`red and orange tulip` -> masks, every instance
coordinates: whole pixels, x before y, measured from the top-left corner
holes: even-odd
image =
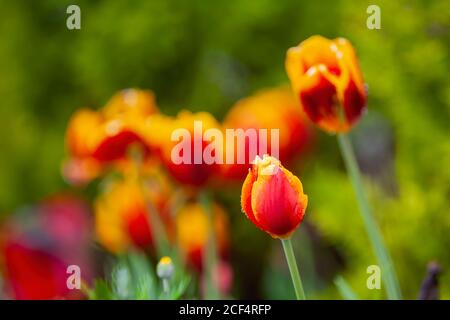
[[[203,158],[204,149],[212,142],[204,140],[203,131],[199,135],[194,133],[194,123],[198,121],[202,126],[202,131],[214,128],[219,129],[220,125],[212,115],[206,112],[192,113],[188,111],[181,111],[175,118],[162,115],[153,116],[146,127],[147,132],[146,136],[150,144],[154,146],[158,151],[162,161],[168,171],[174,179],[183,184],[190,186],[199,187],[204,185],[214,173],[217,167],[215,164],[208,164],[204,162],[202,158],[201,163],[195,163],[196,152]],[[180,129],[185,130],[190,134],[190,139],[177,141],[172,140],[172,135],[174,131]],[[179,150],[179,154],[175,155],[188,159],[187,163],[184,162],[179,164],[174,163],[173,154],[174,150]],[[184,152],[190,152],[187,156]],[[196,146],[200,145],[199,151]],[[221,146],[216,149],[220,150]]]
[[[362,75],[358,63],[357,57],[354,49],[348,40],[341,38],[330,40],[320,36],[313,36],[300,43],[299,45],[288,50],[286,60],[286,69],[293,88],[310,120],[326,131],[334,133],[348,131],[362,115],[366,108],[366,92]]]
[[[385,281],[388,297],[392,299],[401,299],[401,293],[396,274],[387,250],[382,241],[382,237],[362,186],[361,176],[349,138],[343,133],[351,129],[366,109],[367,94],[355,51],[349,41],[343,38],[332,40],[319,36],[314,36],[287,51],[286,69],[294,91],[298,96],[305,111],[309,118],[320,127],[328,132],[339,133],[337,136],[342,155],[354,187],[362,216],[365,222],[365,226],[381,268],[386,271]]]
[[[151,148],[143,139],[142,134],[144,119],[158,111],[152,91],[129,89],[120,92],[113,97],[104,108],[99,111],[95,111],[88,109],[81,109],[74,114],[69,122],[66,135],[66,143],[69,154],[69,160],[64,164],[63,173],[70,182],[77,183],[82,183],[96,177],[102,170],[105,165],[125,158],[130,145],[138,143],[147,155]]]
[[[153,207],[163,223],[169,236],[172,234],[173,224],[168,211],[168,199],[169,195],[167,190],[161,190],[162,186],[158,183],[141,183],[132,177],[125,176],[124,180],[116,181],[112,182],[101,196],[97,200],[95,204],[95,227],[98,240],[105,248],[114,253],[120,253],[133,246],[143,249],[153,248],[154,244],[150,218],[151,215],[149,210]]]
[[[257,156],[252,167],[245,180],[242,188],[241,201],[242,209],[249,219],[259,228],[272,236],[281,240],[285,253],[297,299],[305,299],[303,287],[291,242],[290,237],[303,220],[308,200],[307,196],[303,192],[303,188],[299,179],[281,165],[280,161],[273,157],[265,155],[262,159]]]
[[[203,270],[203,253],[208,239],[208,235],[210,231],[208,217],[200,203],[189,203],[180,209],[176,217],[176,221],[177,239],[180,250],[187,259],[189,264],[199,271]],[[229,242],[228,235],[228,218],[223,208],[216,204],[212,206],[214,230],[219,256],[226,258],[228,251]]]
[[[303,192],[302,184],[299,179],[281,165],[280,161],[270,156],[264,156],[262,159],[257,157],[252,168],[249,172],[244,182],[242,189],[241,201],[242,209],[247,216],[257,227],[266,232],[275,238],[288,239],[303,220],[308,200],[307,196]]]
[[[262,128],[267,130],[267,150],[257,150],[257,154],[262,157],[265,153],[272,154],[271,129],[279,129],[279,157],[281,161],[287,161],[299,154],[304,153],[312,139],[312,133],[301,110],[295,97],[288,88],[276,88],[262,91],[250,97],[244,99],[235,104],[226,116],[223,126],[227,129],[255,129],[259,132]],[[221,166],[221,173],[224,177],[229,178],[243,179],[246,175],[254,157],[250,160],[249,147],[249,142],[247,138],[245,150],[238,150],[237,141],[234,142],[234,150],[230,150],[228,140],[225,146],[227,152],[234,152],[235,160],[233,164],[225,164]],[[245,164],[237,164],[237,151],[245,152],[246,158]],[[259,133],[256,143],[257,148],[259,148]]]

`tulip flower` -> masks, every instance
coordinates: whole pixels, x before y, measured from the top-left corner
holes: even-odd
[[[256,140],[251,142],[247,138],[244,145],[240,150],[236,140],[231,145],[227,138],[225,146],[227,152],[234,152],[234,163],[227,163],[221,166],[221,173],[223,177],[231,179],[244,179],[247,173],[255,156],[250,154],[250,147],[249,143],[254,143],[256,148],[257,155],[272,154],[272,151],[276,151],[279,155],[281,161],[288,161],[297,155],[304,153],[312,140],[312,131],[307,123],[305,118],[299,107],[297,99],[287,87],[270,89],[261,91],[250,97],[241,100],[232,107],[226,116],[223,125],[225,129],[240,129],[244,130],[255,129],[257,133]],[[239,151],[246,155],[245,164],[239,164],[237,161],[237,155]],[[276,142],[272,140],[271,132],[275,129],[279,130]],[[263,135],[264,141],[260,141],[260,133],[267,129],[267,135]],[[266,143],[261,148],[267,147],[266,150],[259,150],[260,146],[260,142]],[[272,146],[276,147],[279,150],[272,150]]]
[[[178,243],[181,252],[186,259],[189,265],[199,272],[201,272],[200,285],[204,294],[206,299],[219,299],[221,293],[225,293],[221,289],[216,273],[220,264],[220,259],[227,259],[229,242],[228,237],[228,220],[224,210],[216,204],[211,204],[208,197],[203,192],[200,198],[202,202],[189,203],[180,209],[176,218],[176,223]]]
[[[362,75],[358,63],[355,51],[349,41],[343,38],[332,40],[319,36],[313,36],[302,42],[298,46],[291,48],[287,51],[286,64],[286,69],[295,94],[299,98],[303,108],[310,120],[326,131],[334,133],[348,131],[362,115],[366,108],[366,92]]]
[[[262,159],[257,156],[252,167],[245,180],[242,189],[241,201],[242,209],[252,223],[275,238],[280,238],[282,241],[289,267],[297,299],[304,299],[303,287],[301,281],[290,240],[290,237],[303,220],[308,200],[307,196],[303,192],[302,184],[299,179],[281,165],[280,161],[270,156],[265,155]]]
[[[105,165],[121,160],[126,158],[129,147],[134,144],[139,144],[145,155],[149,153],[151,148],[142,137],[142,128],[145,118],[154,114],[158,111],[152,92],[147,91],[128,89],[118,93],[99,111],[84,109],[79,110],[74,114],[69,122],[66,135],[66,143],[70,158],[65,163],[63,169],[64,176],[72,183],[84,183],[100,174]]]
[[[188,264],[198,271],[203,271],[204,259],[203,255],[208,238],[209,232],[209,220],[204,208],[200,203],[189,203],[180,209],[176,216],[176,227],[177,241],[181,252],[187,259]],[[224,259],[227,257],[229,244],[228,233],[228,221],[227,216],[223,208],[215,203],[212,207],[213,217],[214,233],[219,255]]]
[[[133,246],[143,249],[153,248],[154,244],[151,221],[151,214],[150,210],[152,205],[163,223],[168,234],[171,234],[172,223],[168,211],[168,194],[162,191],[160,183],[150,183],[141,185],[136,179],[126,176],[123,180],[115,181],[108,185],[104,193],[95,201],[95,227],[98,240],[105,248],[114,253],[121,253],[131,246]]]
[[[343,38],[332,40],[319,36],[313,36],[287,51],[286,68],[294,92],[299,98],[305,112],[312,121],[327,132],[338,133],[338,141],[343,158],[354,188],[364,224],[379,264],[383,270],[383,277],[386,287],[388,297],[392,299],[401,299],[401,294],[396,274],[389,254],[386,248],[364,190],[361,176],[350,141],[344,132],[349,131],[365,111],[367,98],[363,78],[358,63],[355,51],[349,41]]]
[[[303,192],[302,184],[299,179],[281,165],[280,161],[270,156],[265,156],[261,159],[258,155],[253,166],[249,172],[244,182],[242,189],[241,205],[243,210],[247,216],[257,227],[273,236],[271,237],[286,239],[293,233],[303,220],[307,204],[307,197]]]
[[[211,114],[206,112],[192,113],[188,111],[182,111],[175,118],[161,115],[157,115],[152,117],[148,123],[146,136],[148,140],[155,147],[163,163],[173,178],[177,181],[188,186],[200,187],[205,185],[213,174],[216,168],[216,164],[209,164],[204,161],[203,157],[205,150],[212,142],[206,139],[202,132],[211,129],[215,129],[219,130],[220,125]],[[180,132],[184,136],[174,136],[175,132]],[[217,152],[221,151],[222,146],[217,146]],[[201,130],[195,129],[197,124]],[[176,161],[174,157],[181,161]]]

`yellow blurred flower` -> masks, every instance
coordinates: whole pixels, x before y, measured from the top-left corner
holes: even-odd
[[[202,270],[203,260],[203,253],[210,229],[207,215],[200,203],[189,203],[180,209],[176,217],[176,232],[178,244],[181,251],[187,259],[190,265],[194,267],[198,270]],[[224,209],[217,204],[213,204],[212,208],[213,212],[214,234],[216,238],[216,242],[219,255],[223,258],[227,258],[229,243],[229,232],[228,217]]]
[[[123,179],[116,180],[111,183],[107,187],[103,194],[98,197],[95,203],[95,224],[97,237],[100,243],[111,252],[118,253],[125,251],[132,245],[144,249],[152,248],[154,243],[152,232],[150,214],[150,208],[154,209],[165,226],[166,232],[170,238],[173,232],[173,222],[169,210],[170,191],[168,185],[162,175],[152,174],[150,178],[145,179],[141,182],[134,177],[126,174]]]

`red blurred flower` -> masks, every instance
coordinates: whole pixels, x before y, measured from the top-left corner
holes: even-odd
[[[66,297],[70,292],[66,285],[67,277],[66,271],[67,265],[59,258],[43,250],[33,248],[15,241],[8,241],[4,247],[4,255],[6,271],[6,275],[11,284],[12,289],[14,293],[14,297],[21,300],[50,299]]]
[[[263,159],[257,157],[253,166],[249,172],[244,182],[242,189],[241,201],[242,209],[247,216],[257,227],[266,232],[275,238],[289,238],[290,236],[303,220],[307,204],[307,197],[303,192],[301,181],[289,171],[283,167],[277,159],[265,155]]]
[[[78,299],[84,297],[79,290],[71,290],[66,286],[69,275],[66,268],[70,265],[80,266],[82,279],[87,282],[92,276],[92,271],[89,259],[89,248],[88,250],[90,232],[89,213],[86,205],[75,198],[67,196],[56,196],[44,202],[26,217],[27,223],[17,219],[8,222],[4,228],[0,245],[1,260],[3,265],[6,287],[12,298],[19,299]]]
[[[360,117],[366,109],[366,93],[362,76],[354,49],[348,40],[341,38],[330,40],[320,36],[313,36],[304,41],[297,46],[288,50],[286,60],[286,69],[295,93],[299,98],[305,112],[311,120],[324,130],[331,132],[341,132],[349,130]]]

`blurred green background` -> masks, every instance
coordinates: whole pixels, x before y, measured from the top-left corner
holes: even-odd
[[[81,106],[100,107],[118,90],[130,87],[154,89],[162,111],[171,114],[182,108],[210,111],[220,119],[235,101],[260,89],[287,83],[284,61],[285,51],[311,35],[319,34],[332,38],[342,36],[348,38],[355,46],[369,91],[369,112],[352,134],[361,166],[368,177],[368,186],[386,242],[391,250],[405,298],[416,298],[429,261],[438,261],[445,270],[450,269],[450,87],[449,83],[450,1],[282,1],[192,0],[110,1],[20,0],[0,1],[0,215],[6,215],[24,204],[36,202],[46,195],[68,188],[60,176],[60,165],[64,155],[64,131],[71,113]],[[366,289],[366,268],[375,262],[356,207],[356,202],[333,136],[318,132],[318,137],[314,152],[296,171],[302,179],[309,201],[307,223],[297,232],[300,263],[307,287],[314,292],[314,297],[340,298],[331,280],[340,273],[362,298],[382,297],[380,291]],[[222,196],[229,206],[233,222],[233,243],[247,243],[234,251],[236,276],[235,297],[285,298],[292,295],[284,264],[276,265],[278,250],[267,250],[273,242],[241,217],[238,201],[239,189]],[[366,28],[367,6],[375,3],[381,7],[381,30],[370,30]],[[66,9],[71,3],[81,6],[81,30],[68,30]],[[450,274],[447,270],[441,280],[442,298],[450,298]],[[263,264],[254,265],[254,256],[263,256]]]

